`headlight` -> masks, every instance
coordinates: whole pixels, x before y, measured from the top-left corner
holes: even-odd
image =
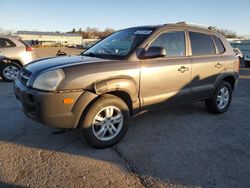
[[[40,90],[51,91],[55,91],[60,83],[64,79],[65,75],[63,71],[64,70],[58,69],[56,70],[54,70],[46,72],[38,76],[35,80],[33,84],[33,88],[39,89]]]

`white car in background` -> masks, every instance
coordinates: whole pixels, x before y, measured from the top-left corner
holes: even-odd
[[[243,54],[239,48],[235,48],[233,49],[236,56],[241,59],[242,58],[244,57]]]
[[[0,35],[0,75],[4,81],[12,81],[18,77],[19,71],[21,67],[27,64],[35,59],[35,55],[34,51],[31,46],[27,43],[21,40],[21,38],[16,37],[12,36]]]

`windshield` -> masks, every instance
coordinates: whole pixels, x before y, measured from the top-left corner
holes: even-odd
[[[82,54],[82,55],[87,56],[97,57],[104,58],[111,58],[109,59],[116,58],[123,58],[128,55],[145,39],[151,34],[153,30],[151,29],[147,29],[134,28],[130,29],[127,29],[116,32],[113,34],[104,39]]]

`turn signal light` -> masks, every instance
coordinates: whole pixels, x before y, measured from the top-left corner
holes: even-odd
[[[65,98],[63,101],[64,104],[72,104],[74,101],[74,99],[72,98]]]

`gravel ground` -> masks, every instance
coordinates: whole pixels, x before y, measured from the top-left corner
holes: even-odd
[[[80,49],[73,48],[57,47],[48,47],[46,48],[34,48],[35,52],[36,52],[36,56],[37,58],[41,58],[51,56],[55,56],[55,54],[59,51],[57,50],[61,50],[61,52],[64,52],[68,54],[69,55],[77,55],[79,54],[84,50]]]
[[[178,107],[149,112],[132,119],[130,128],[124,139],[115,147],[102,150],[91,149],[82,139],[78,130],[63,131],[38,124],[25,117],[17,105],[13,91],[12,84],[0,81],[0,187],[119,187],[223,187],[227,188],[250,187],[250,110],[250,69],[242,68],[240,81],[235,91],[231,107],[226,114],[218,115],[212,115],[207,113],[202,103],[191,104]],[[39,57],[54,55],[59,48],[36,49]],[[77,54],[81,50],[69,49],[62,49],[70,54]]]

